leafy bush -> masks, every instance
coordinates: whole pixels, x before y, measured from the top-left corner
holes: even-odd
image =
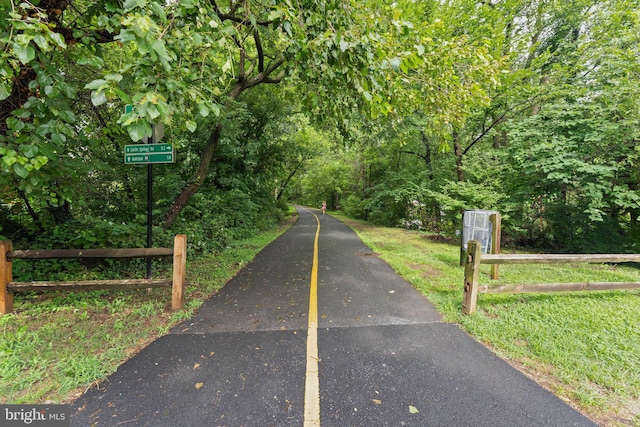
[[[342,211],[348,216],[352,218],[361,219],[367,219],[366,201],[361,200],[359,197],[354,194],[350,194],[347,198],[343,200]]]
[[[272,198],[249,194],[237,189],[229,191],[202,192],[197,194],[191,199],[190,203],[183,211],[179,219],[171,228],[171,235],[179,233],[188,234],[188,248],[195,253],[202,253],[219,252],[228,246],[230,242],[247,237],[276,223],[283,215]]]

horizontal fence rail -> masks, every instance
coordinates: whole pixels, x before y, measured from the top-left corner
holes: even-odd
[[[640,254],[482,254],[480,264],[539,264],[562,263],[611,263],[634,262],[640,262]]]
[[[640,262],[640,254],[481,254],[479,241],[471,240],[468,245],[468,261],[465,266],[463,312],[467,314],[475,313],[478,293],[494,294],[508,292],[512,293],[539,292],[588,291],[640,289],[640,282],[585,282],[563,283],[529,284],[512,284],[491,286],[485,285],[479,285],[479,264],[497,265],[502,264],[544,264],[567,263],[609,263]]]
[[[36,281],[32,282],[8,282],[7,287],[9,292],[43,291],[50,290],[58,290],[83,291],[101,289],[118,289],[137,288],[160,287],[168,287],[172,286],[172,280],[152,279],[125,279],[123,280],[99,280],[79,281],[57,282]]]
[[[173,255],[175,249],[167,248],[136,248],[130,249],[74,249],[52,250],[18,250],[7,253],[7,259],[65,259],[74,258],[78,259],[89,258],[137,258],[168,257]]]
[[[84,291],[102,289],[129,289],[159,287],[172,287],[172,310],[181,310],[184,304],[184,292],[186,269],[186,235],[182,234],[174,237],[174,248],[141,248],[107,249],[21,250],[12,251],[12,242],[8,240],[0,241],[0,315],[13,312],[13,293],[18,292],[53,290]],[[14,282],[12,276],[12,260],[17,259],[70,259],[99,258],[103,259],[148,258],[155,257],[173,257],[172,279],[132,279],[110,280],[70,281],[48,281]]]

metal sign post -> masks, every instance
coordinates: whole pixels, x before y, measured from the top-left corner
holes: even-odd
[[[152,248],[152,234],[153,194],[153,162],[148,162],[147,167],[147,248]],[[157,146],[170,145],[168,144],[158,144],[164,135],[164,126],[161,122],[160,124],[154,124],[152,131],[152,138],[147,140],[149,146],[153,145]],[[146,273],[147,279],[152,279],[152,259],[150,256],[147,260],[147,269]],[[173,151],[171,147],[171,160],[173,162]]]
[[[164,135],[164,124],[160,123],[152,125],[152,137],[147,139],[147,144],[125,145],[124,160],[125,164],[147,164],[147,248],[152,248],[152,235],[153,223],[152,219],[153,207],[153,164],[158,163],[172,163],[176,160],[172,144],[159,144]],[[148,257],[147,262],[146,275],[147,279],[151,279],[152,275],[152,258]],[[125,114],[135,113],[135,108],[130,104],[125,105]]]
[[[146,248],[152,248],[152,220],[153,200],[152,196],[153,192],[153,164],[149,163],[147,166],[147,244]],[[146,275],[147,279],[152,279],[152,257],[147,257]]]

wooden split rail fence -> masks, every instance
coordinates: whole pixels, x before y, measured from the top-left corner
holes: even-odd
[[[73,249],[51,250],[19,250],[13,251],[12,242],[8,240],[0,241],[0,315],[13,312],[13,293],[18,292],[54,290],[82,291],[100,289],[129,289],[159,287],[172,287],[172,310],[179,310],[183,308],[186,267],[186,234],[175,235],[174,248],[144,248],[122,249]],[[45,281],[29,282],[14,282],[12,275],[12,260],[17,259],[64,259],[74,258],[78,259],[93,258],[152,258],[154,257],[173,257],[173,265],[172,280],[158,279],[137,279],[49,282]]]
[[[470,314],[475,312],[478,293],[491,294],[509,292],[514,293],[604,290],[640,289],[640,282],[590,282],[534,284],[500,285],[495,286],[479,285],[479,270],[480,264],[544,264],[567,263],[609,263],[640,262],[640,254],[481,254],[480,242],[473,240],[468,243],[468,258],[465,267],[463,307],[463,313]]]

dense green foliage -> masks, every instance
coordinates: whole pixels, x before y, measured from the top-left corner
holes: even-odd
[[[640,95],[639,8],[636,0],[577,0],[423,1],[309,1],[243,0],[118,1],[1,0],[0,33],[0,235],[14,240],[19,247],[142,246],[145,241],[145,166],[123,165],[123,145],[146,142],[154,123],[163,123],[177,154],[175,164],[155,166],[153,216],[157,246],[167,243],[173,233],[187,232],[192,252],[214,251],[279,219],[286,200],[337,209],[381,223],[455,234],[463,209],[496,209],[503,214],[504,242],[562,251],[635,251],[640,213],[638,155]],[[126,114],[124,104],[133,104],[134,110]]]
[[[401,100],[414,100],[396,107],[403,113],[390,115],[373,123],[359,116],[353,116],[342,148],[314,164],[320,165],[297,182],[305,202],[315,203],[319,196],[331,198],[330,207],[344,209],[348,214],[387,225],[411,227],[453,235],[461,226],[461,214],[464,209],[491,209],[503,213],[503,242],[556,251],[595,252],[636,252],[639,232],[638,150],[640,139],[640,96],[639,10],[637,1],[597,1],[582,0],[561,3],[550,1],[442,2],[425,11],[429,37],[440,43],[461,43],[483,53],[478,56],[492,72],[481,77],[461,71],[473,70],[473,66],[460,58],[451,60],[449,78],[462,91],[435,104],[449,108],[444,115],[423,92],[425,83],[419,81],[426,68],[402,71]],[[315,180],[327,174],[327,165],[344,176],[334,189],[319,187]],[[455,49],[439,55],[439,59],[455,54]],[[444,94],[452,94],[449,87],[439,87]],[[325,178],[326,185],[335,185]]]
[[[145,245],[146,166],[123,165],[124,145],[147,141],[154,123],[165,123],[166,131],[163,141],[175,146],[177,161],[173,164],[154,166],[153,220],[155,246],[166,246],[174,233],[187,233],[191,252],[220,251],[235,239],[242,238],[281,219],[283,212],[282,193],[293,176],[316,151],[323,134],[314,130],[301,112],[313,110],[316,115],[331,113],[337,104],[317,99],[320,88],[341,93],[348,105],[363,106],[356,95],[367,79],[377,74],[375,61],[368,70],[362,56],[348,54],[351,47],[374,56],[381,51],[374,42],[365,45],[367,29],[355,24],[361,11],[340,2],[313,2],[306,5],[265,2],[149,1],[50,1],[21,2],[2,1],[0,29],[0,191],[0,236],[13,239],[16,247],[42,248],[87,247],[139,247]],[[307,84],[316,89],[303,98],[295,93]],[[341,72],[328,76],[325,70],[342,66]],[[383,99],[368,103],[384,109]],[[125,104],[133,104],[133,112],[125,112]],[[277,86],[286,76],[291,84]],[[338,36],[328,29],[342,29]],[[307,19],[298,21],[301,12]]]
[[[170,246],[174,233],[187,233],[190,254],[233,252],[234,242],[282,220],[288,201],[337,210],[381,224],[455,236],[464,209],[493,209],[503,214],[503,243],[553,251],[637,253],[640,228],[640,5],[638,0],[294,0],[0,0],[0,239],[11,238],[16,248],[144,247],[146,240],[146,166],[123,164],[124,145],[147,142],[154,124],[165,124],[164,140],[176,148],[176,163],[154,166],[153,228],[155,246]],[[637,337],[632,299],[600,294],[564,305],[529,296],[527,308],[516,299],[485,298],[479,319],[459,320],[458,253],[420,248],[418,258],[402,257],[396,265],[415,276],[441,310],[481,338],[536,367],[554,364],[572,389],[556,391],[575,400],[595,399],[595,407],[620,409],[637,399],[638,375],[607,378],[600,360],[637,374]],[[66,296],[41,305],[37,294],[17,298],[17,315],[2,316],[3,352],[11,354],[2,367],[7,397],[32,400],[101,378],[148,336],[147,316],[167,325],[161,302],[152,302],[124,311],[124,293],[105,297],[98,293],[86,297]],[[116,278],[142,271],[142,263],[56,261],[14,263],[15,280]],[[60,357],[38,345],[58,339],[61,333],[92,348]],[[80,327],[94,316],[111,319],[94,334],[99,342],[85,339],[94,329]],[[211,284],[211,265],[222,257],[192,267],[191,274],[207,271],[205,282]],[[569,318],[577,333],[548,335]],[[213,290],[207,289],[192,297],[191,310]],[[130,323],[133,342],[119,339]],[[120,345],[105,354],[103,345],[116,339]],[[21,394],[38,382],[34,397]],[[53,386],[44,370],[56,373]],[[64,324],[48,319],[52,311]]]

